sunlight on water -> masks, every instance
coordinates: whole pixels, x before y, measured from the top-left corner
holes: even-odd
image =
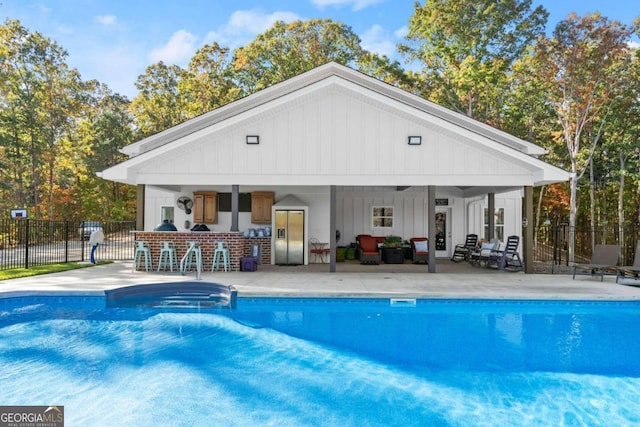
[[[186,313],[161,313],[142,320],[50,320],[9,325],[0,329],[0,403],[25,405],[64,404],[68,426],[134,425],[139,426],[238,426],[257,425],[302,426],[306,425],[373,426],[450,425],[454,426],[537,425],[632,425],[640,422],[640,404],[637,397],[640,379],[633,377],[537,372],[532,373],[441,370],[407,370],[330,347],[295,338],[268,328],[252,329],[224,316]]]

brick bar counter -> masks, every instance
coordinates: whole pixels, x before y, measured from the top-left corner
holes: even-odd
[[[188,249],[190,240],[199,242],[202,252],[202,264],[203,271],[210,271],[211,269],[213,255],[219,241],[224,241],[229,249],[231,269],[235,271],[240,270],[241,258],[251,256],[252,246],[256,244],[260,245],[260,264],[271,264],[271,237],[263,237],[247,238],[240,232],[204,232],[155,231],[133,231],[136,241],[142,240],[148,242],[150,246],[152,265],[153,271],[157,270],[162,241],[172,242],[175,246],[178,265]],[[144,270],[144,265],[140,264],[139,269]]]

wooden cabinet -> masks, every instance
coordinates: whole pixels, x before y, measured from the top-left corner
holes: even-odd
[[[255,224],[271,224],[271,210],[274,203],[275,196],[274,192],[253,192],[251,195],[251,222]]]
[[[200,223],[213,224],[217,223],[217,192],[194,192],[194,204],[193,208],[194,216],[193,223]]]

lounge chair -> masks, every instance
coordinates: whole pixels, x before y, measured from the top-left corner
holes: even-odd
[[[583,274],[593,276],[600,276],[602,281],[605,275],[616,268],[618,258],[620,249],[620,245],[596,245],[590,263],[582,264],[574,264],[573,279],[575,279],[576,274]]]
[[[365,264],[369,263],[380,264],[381,258],[380,251],[378,247],[378,243],[377,239],[371,236],[363,236],[365,235],[359,237],[359,257],[361,264]]]
[[[480,247],[470,253],[469,257],[469,261],[472,266],[487,266],[490,257],[492,253],[497,251],[500,249],[501,241],[498,239],[494,239],[490,242],[486,242],[482,243]]]
[[[495,250],[490,253],[489,258],[487,262],[487,266],[494,266],[501,270],[516,271],[523,269],[523,263],[519,254],[518,249],[520,237],[516,235],[508,236],[505,248],[501,250]]]
[[[619,283],[619,279],[631,279],[637,282],[640,282],[640,239],[637,243],[635,251],[633,265],[629,266],[623,266],[617,267],[616,283]]]
[[[414,237],[410,239],[412,251],[412,261],[414,264],[422,261],[428,264],[429,260],[428,238],[424,237]]]
[[[454,251],[450,261],[458,262],[461,261],[468,261],[471,253],[477,248],[478,238],[478,234],[468,234],[464,244],[459,244],[454,247]]]

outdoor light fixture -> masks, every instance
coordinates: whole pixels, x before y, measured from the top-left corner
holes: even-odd
[[[421,136],[409,136],[408,139],[408,144],[411,145],[421,145]]]
[[[246,138],[246,144],[259,144],[259,136],[257,135],[247,135]]]

